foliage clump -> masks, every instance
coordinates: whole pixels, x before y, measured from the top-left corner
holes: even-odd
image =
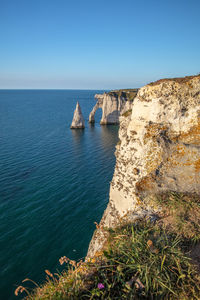
[[[184,244],[178,236],[165,230],[165,228],[147,220],[143,220],[135,224],[129,224],[116,229],[110,229],[109,234],[108,243],[104,252],[85,262],[81,261],[77,263],[64,257],[59,261],[62,263],[67,263],[68,270],[59,275],[53,274],[46,270],[48,277],[47,282],[42,286],[37,288],[27,296],[27,299],[92,299],[200,299],[200,279],[190,259],[184,252]]]

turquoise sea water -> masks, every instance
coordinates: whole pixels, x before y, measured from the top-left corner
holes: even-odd
[[[77,100],[79,101],[84,117],[88,120],[89,113],[95,103],[93,95],[101,91],[61,90],[0,90],[0,278],[0,299],[4,300],[11,299],[17,299],[13,294],[16,287],[25,277],[41,283],[45,276],[44,269],[54,272],[63,270],[58,261],[61,256],[65,255],[73,259],[78,259],[85,256],[95,226],[94,221],[99,222],[108,202],[109,186],[113,173],[115,161],[114,152],[117,141],[118,126],[100,126],[99,122],[101,115],[101,111],[97,112],[96,122],[94,126],[89,125],[86,120],[86,130],[70,130],[70,126]]]

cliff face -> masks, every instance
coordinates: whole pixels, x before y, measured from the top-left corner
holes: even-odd
[[[93,255],[98,251],[100,251],[106,239],[106,233],[103,228],[116,226],[120,222],[124,220],[129,220],[133,221],[138,218],[148,215],[153,217],[160,209],[154,205],[152,200],[156,195],[167,191],[171,191],[200,194],[200,76],[186,77],[186,78],[163,80],[150,84],[140,89],[133,103],[131,115],[120,117],[120,127],[119,134],[120,142],[116,147],[116,164],[114,174],[110,188],[110,196],[109,203],[98,228],[93,237],[88,250],[88,257]]]
[[[100,123],[101,124],[103,125],[108,124],[118,124],[120,115],[131,109],[133,104],[133,100],[137,93],[137,89],[133,90],[127,90],[115,91],[107,93],[101,94],[96,94],[95,97],[97,99],[97,103],[96,104],[93,108],[89,116],[89,122],[94,124],[95,120],[95,115],[96,111],[98,108],[102,108],[102,117]]]

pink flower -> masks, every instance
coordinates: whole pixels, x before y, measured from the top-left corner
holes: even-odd
[[[105,286],[101,283],[98,283],[98,289],[104,289]]]

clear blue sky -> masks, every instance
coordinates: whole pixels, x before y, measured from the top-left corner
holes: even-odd
[[[106,0],[16,0],[0,0],[0,88],[44,88],[105,89],[139,87],[151,81],[165,77],[175,77],[196,74],[200,72],[200,0]]]

